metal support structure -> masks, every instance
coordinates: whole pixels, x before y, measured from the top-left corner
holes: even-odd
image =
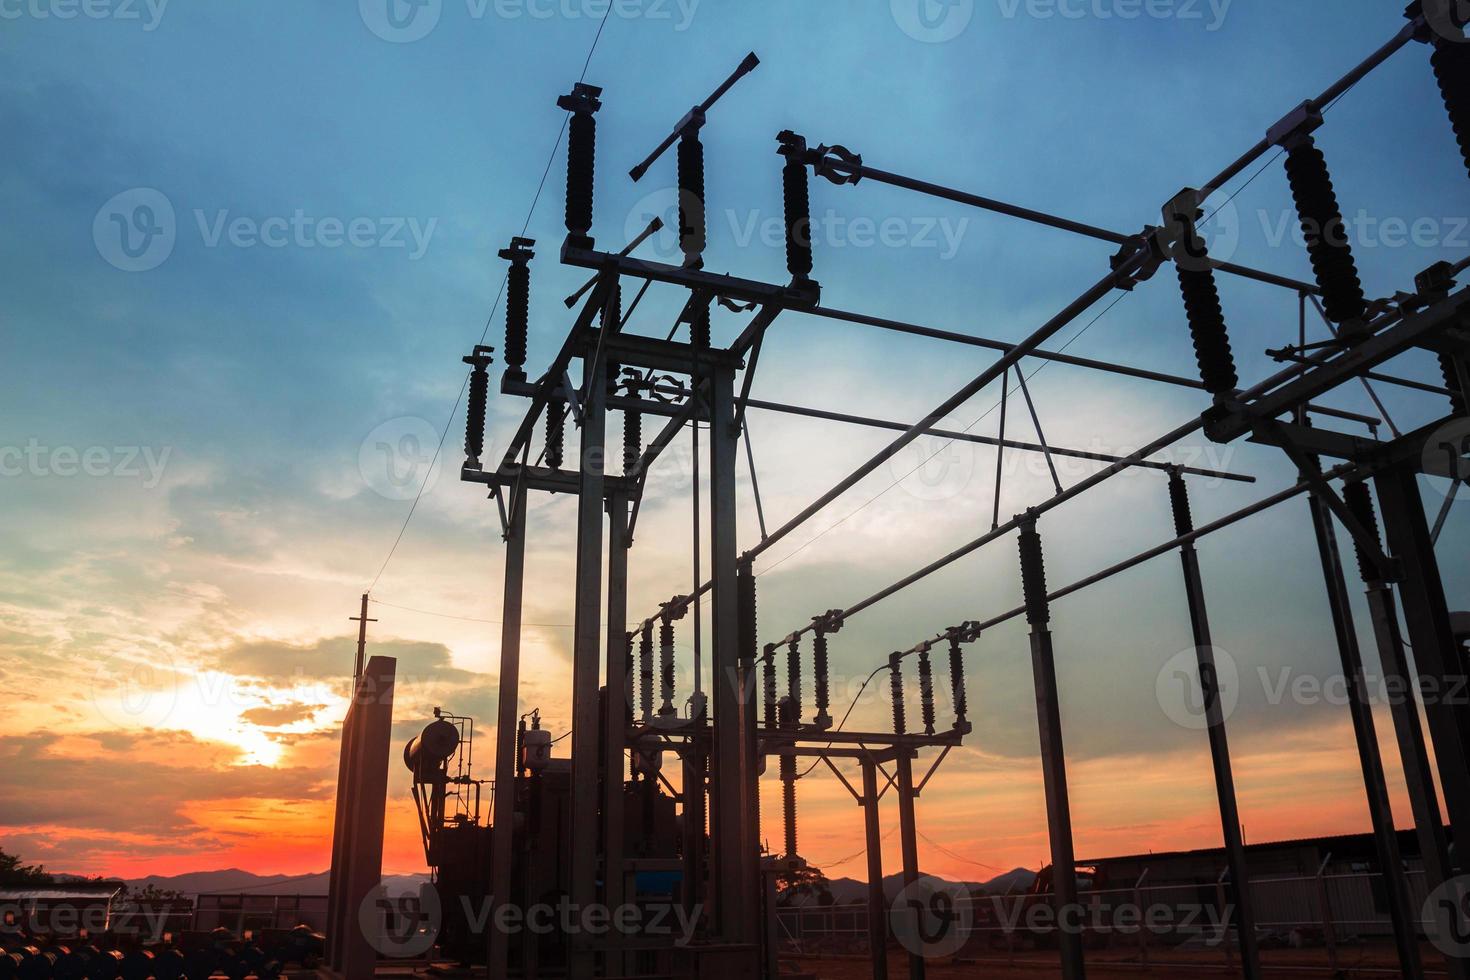
[[[598,354],[584,360],[584,416],[581,428],[577,528],[573,649],[571,760],[572,768],[571,825],[592,829],[598,823],[599,719],[598,692],[600,675],[604,526],[604,476],[606,420],[606,362]],[[570,901],[575,908],[588,909],[597,900],[596,884],[598,869],[597,834],[586,832],[571,835]],[[592,952],[586,936],[573,936],[569,954],[569,967],[574,976],[592,975]]]
[[[514,837],[515,779],[519,763],[516,757],[516,735],[519,718],[518,698],[526,532],[526,495],[513,496],[505,536],[505,563],[496,739],[495,784],[491,838],[491,923],[498,921],[494,916],[510,895]],[[487,943],[487,970],[489,976],[505,976],[508,968],[509,935],[504,930],[489,928]]]
[[[1470,707],[1446,693],[1465,690],[1465,669],[1449,618],[1448,607],[1423,508],[1416,470],[1410,464],[1402,464],[1375,475],[1386,540],[1402,571],[1399,587],[1408,641],[1426,698],[1425,711],[1453,841],[1470,841]],[[1464,873],[1467,865],[1463,854],[1456,854],[1456,874]]]
[[[1250,889],[1250,875],[1242,833],[1219,680],[1198,555],[1191,539],[1180,546],[1180,556],[1198,669],[1200,686],[1225,849],[1236,896],[1235,920],[1240,938],[1242,974],[1248,980],[1259,980],[1262,976]],[[1183,536],[1194,530],[1186,486],[1181,475],[1171,474],[1171,491],[1177,534]]]
[[[607,509],[609,517],[606,650],[605,661],[605,695],[602,733],[602,776],[603,906],[615,911],[624,905],[624,781],[625,733],[632,716],[628,636],[617,626],[627,622],[628,588],[628,500],[621,494],[615,493],[608,496]],[[604,974],[610,976],[622,976],[625,972],[618,930],[611,930],[605,950]]]
[[[862,781],[862,801],[866,847],[868,885],[867,894],[868,938],[873,980],[888,980],[886,905],[883,889],[882,855],[881,846],[882,838],[879,822],[879,794],[877,784],[877,763],[871,756],[865,755],[861,758]]]
[[[1425,976],[1419,950],[1417,910],[1411,906],[1378,743],[1371,704],[1331,514],[1319,495],[1314,492],[1308,499],[1342,665],[1365,790],[1402,975],[1413,980]]]
[[[914,886],[919,878],[915,802],[918,792],[914,783],[912,759],[908,752],[900,752],[895,762],[899,809],[903,880],[906,888]],[[908,960],[910,980],[924,980],[926,973],[926,962],[921,950],[910,948]]]

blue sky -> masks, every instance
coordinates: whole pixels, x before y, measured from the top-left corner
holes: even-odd
[[[44,464],[0,481],[9,518],[0,534],[3,676],[26,693],[10,735],[51,727],[80,734],[120,724],[97,708],[96,677],[165,661],[181,676],[230,667],[229,651],[277,644],[277,674],[253,664],[225,721],[150,719],[153,726],[241,748],[237,765],[292,765],[308,798],[330,756],[331,696],[299,697],[276,675],[341,639],[356,596],[375,576],[409,504],[382,473],[377,445],[426,446],[445,424],[463,379],[459,358],[481,335],[504,272],[495,252],[520,230],[563,117],[553,103],[578,78],[604,8],[593,0],[436,0],[389,23],[383,2],[245,4],[0,1],[0,128],[9,136],[0,185],[5,286],[0,444],[37,447]],[[844,4],[622,0],[608,17],[586,77],[603,88],[595,235],[610,249],[668,203],[672,156],[635,186],[624,174],[751,49],[763,63],[716,108],[706,129],[711,269],[772,281],[785,278],[783,254],[760,233],[780,217],[778,130],[851,147],[870,164],[1129,232],[1139,230],[1180,187],[1208,179],[1278,120],[1400,29],[1397,5],[1363,2],[934,0]],[[1005,340],[1023,337],[1105,272],[1111,247],[874,184],[813,182],[817,269],[827,304]],[[1470,249],[1464,173],[1421,46],[1412,46],[1344,97],[1321,132],[1370,296],[1410,287],[1416,271]],[[1142,819],[1112,798],[1104,762],[1204,749],[1157,711],[1153,675],[1189,641],[1173,563],[1166,559],[1058,606],[1059,660],[1077,757],[1099,760],[1096,795],[1080,802],[1085,852],[1129,845],[1104,828]],[[993,455],[966,447],[915,478],[887,466],[766,557],[762,622],[781,632],[862,596],[989,527]],[[918,417],[989,363],[989,354],[788,314],[767,341],[757,396],[903,419]],[[1202,547],[1220,643],[1243,663],[1328,671],[1335,658],[1301,502]],[[448,457],[375,592],[387,603],[482,620],[498,617],[500,549],[490,506],[452,478],[462,417],[454,418]],[[1200,395],[1051,366],[1031,383],[1049,439],[1078,447],[1125,452],[1201,411]],[[860,678],[889,650],[957,620],[986,617],[1016,604],[1013,545],[1006,541],[853,622],[838,645],[838,670]],[[1168,535],[1162,480],[1125,476],[1044,522],[1053,581],[1075,578]],[[768,514],[788,516],[888,440],[884,434],[758,415],[750,422]],[[428,669],[463,671],[399,713],[406,731],[432,700],[461,692],[489,731],[498,628],[378,607],[377,635],[407,645]],[[974,659],[972,699],[986,705],[972,770],[1029,773],[1035,740],[1020,627],[989,636]],[[1167,270],[1089,327],[1068,351],[1183,374],[1195,370],[1177,289]],[[1239,262],[1310,279],[1279,163],[1266,168],[1220,212],[1210,235]],[[633,615],[688,587],[687,449],[654,478],[635,557]],[[536,239],[531,366],[558,346],[567,321],[560,301],[583,277],[557,265],[564,161],[559,153],[527,233]],[[1296,297],[1275,288],[1225,279],[1221,286],[1244,379],[1272,370],[1261,350],[1295,339]],[[569,622],[570,501],[555,499],[533,510],[531,613],[539,623]],[[1200,444],[1221,467],[1258,475],[1259,485],[1198,486],[1195,513],[1208,520],[1293,481],[1275,452]],[[172,250],[154,268],[130,272],[108,234],[142,202],[172,213]],[[1243,700],[1244,743],[1340,729],[1345,712]],[[533,631],[527,694],[564,716],[566,630]],[[105,863],[68,834],[0,810],[0,823],[51,862]],[[1150,799],[1186,799],[1168,820],[1209,841],[1202,750],[1186,786],[1163,786]],[[1049,493],[1036,467],[1007,477],[1003,516]],[[1386,390],[1386,403],[1406,430],[1441,413],[1437,401]],[[652,291],[634,330],[663,333],[678,295]],[[981,860],[1029,846],[978,839],[960,826],[946,841]],[[97,476],[68,477],[56,448],[96,449]],[[1266,766],[1239,778],[1264,811],[1278,814]],[[253,726],[246,710],[300,707],[294,729]],[[494,398],[490,436],[506,439],[521,404]],[[1452,510],[1442,554],[1464,554],[1466,518]],[[1464,596],[1470,567],[1446,558],[1451,596]],[[964,427],[994,404],[987,391],[950,419]],[[166,836],[134,847],[162,860],[187,838]],[[742,543],[756,540],[748,485],[742,484]],[[1343,389],[1329,403],[1369,411],[1361,391]],[[1433,379],[1432,364],[1410,356],[1396,370]],[[1102,306],[1053,342],[1071,340]]]

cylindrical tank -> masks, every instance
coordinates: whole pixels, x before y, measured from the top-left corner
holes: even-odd
[[[418,736],[411,739],[404,747],[404,761],[409,770],[416,773],[433,771],[452,756],[459,746],[459,730],[454,724],[443,719],[436,719],[425,727]]]
[[[521,766],[534,773],[542,771],[550,760],[552,752],[552,738],[549,731],[537,727],[523,731]]]

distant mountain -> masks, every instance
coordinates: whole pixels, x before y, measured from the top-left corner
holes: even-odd
[[[842,877],[830,880],[830,889],[835,905],[846,905],[862,903],[867,901],[868,887],[866,882],[848,877]],[[896,873],[883,877],[883,887],[886,902],[891,902],[903,887],[902,873]],[[990,889],[993,883],[955,882],[932,875],[948,885],[955,885],[972,891]],[[1001,880],[1016,876],[1024,875],[1034,879],[1034,873],[1018,869],[993,881],[1001,881],[1000,891],[1005,891],[1007,882]],[[1021,887],[1029,887],[1030,881],[1026,880]],[[816,904],[810,901],[805,904]]]
[[[1037,873],[1023,868],[1016,868],[984,883],[981,887],[984,891],[994,894],[1004,894],[1008,892],[1023,892],[1031,888],[1037,877]]]
[[[236,868],[194,872],[171,876],[154,875],[126,881],[131,891],[139,891],[151,885],[158,889],[176,891],[188,896],[215,893],[238,893],[268,895],[324,895],[328,893],[329,875],[326,871],[301,875],[275,875],[263,876]],[[383,880],[390,894],[416,892],[420,884],[428,880],[427,874],[387,875]]]

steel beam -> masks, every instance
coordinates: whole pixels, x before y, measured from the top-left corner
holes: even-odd
[[[624,734],[631,716],[631,676],[629,672],[629,641],[622,626],[627,620],[628,572],[628,500],[621,494],[612,494],[607,501],[609,520],[607,606],[608,629],[605,648],[605,694],[602,737],[602,775],[603,903],[605,908],[614,911],[622,907],[625,901],[624,834]],[[621,976],[626,973],[621,947],[625,938],[615,928],[607,933],[604,975]]]
[[[1419,949],[1417,909],[1412,909],[1391,808],[1363,666],[1331,514],[1321,497],[1314,492],[1308,499],[1342,667],[1367,800],[1402,976],[1415,980],[1425,975]]]
[[[1405,464],[1375,474],[1387,545],[1403,569],[1399,587],[1407,634],[1425,699],[1425,709],[1453,841],[1470,841],[1470,711],[1464,703],[1463,694],[1467,680],[1460,650],[1450,623],[1447,602],[1424,511],[1415,467]],[[1456,874],[1465,872],[1467,865],[1463,854],[1456,854]]]
[[[584,364],[585,405],[579,448],[580,496],[578,501],[574,612],[571,759],[571,821],[573,827],[593,828],[598,825],[599,718],[598,699],[601,645],[604,498],[606,361],[596,356]],[[570,898],[573,907],[586,910],[596,901],[597,859],[597,834],[585,830],[571,835]],[[571,936],[568,967],[574,976],[592,976],[592,952],[586,936]]]
[[[879,822],[879,795],[877,785],[876,762],[870,757],[863,757],[861,764],[864,819],[867,865],[867,907],[871,970],[873,980],[888,980],[886,905],[883,889],[882,854],[882,838]]]
[[[907,889],[917,884],[919,877],[915,801],[918,794],[914,782],[911,756],[907,752],[899,754],[895,761],[899,808],[901,846],[904,884]],[[925,959],[921,949],[913,948],[909,950],[908,964],[910,980],[924,980],[926,973]],[[921,915],[922,911],[916,908],[912,911],[915,916]],[[913,935],[917,937],[919,931],[915,930]]]

